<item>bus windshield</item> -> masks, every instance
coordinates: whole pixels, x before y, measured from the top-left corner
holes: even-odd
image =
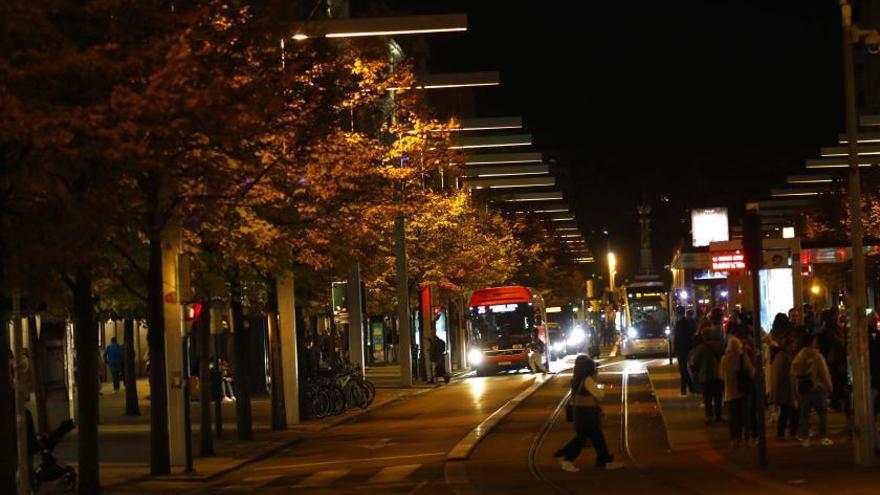
[[[632,325],[637,331],[640,338],[660,338],[665,337],[665,330],[668,323],[668,316],[664,301],[660,298],[647,298],[631,301],[630,306],[632,318]]]
[[[535,321],[533,307],[526,303],[505,304],[484,306],[475,306],[470,308],[471,332],[471,341],[485,349],[511,349],[516,345],[521,348],[530,342],[530,333],[534,326]]]

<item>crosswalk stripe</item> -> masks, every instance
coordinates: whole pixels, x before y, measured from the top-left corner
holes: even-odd
[[[323,487],[344,476],[350,472],[349,468],[342,470],[328,470],[316,472],[300,481],[299,483],[293,486],[293,488],[318,487]]]
[[[409,465],[390,466],[382,469],[368,480],[367,483],[392,483],[402,481],[421,466],[421,464],[407,464]]]

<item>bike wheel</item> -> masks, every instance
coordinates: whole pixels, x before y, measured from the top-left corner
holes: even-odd
[[[330,398],[325,390],[316,388],[311,391],[311,412],[314,417],[319,419],[328,416],[331,412],[331,403]]]
[[[361,383],[355,382],[351,388],[352,397],[354,404],[363,409],[365,409],[369,406],[370,402],[368,397],[368,393],[366,387]]]
[[[367,400],[367,407],[372,404],[375,398],[376,393],[376,389],[374,384],[368,380],[364,379],[360,382],[364,388],[366,394]]]
[[[346,409],[346,401],[345,396],[341,387],[337,385],[327,385],[325,390],[330,400],[331,408],[330,410],[332,415],[337,415],[343,413]]]

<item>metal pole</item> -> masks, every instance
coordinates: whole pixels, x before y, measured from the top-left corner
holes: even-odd
[[[413,384],[411,357],[412,353],[410,317],[409,291],[408,282],[406,253],[405,222],[403,214],[399,214],[395,219],[395,235],[396,275],[398,303],[398,330],[399,338],[398,355],[401,374],[401,386],[407,387]]]
[[[874,464],[874,428],[870,393],[867,330],[865,321],[866,291],[861,208],[860,175],[858,160],[857,112],[852,30],[851,8],[847,0],[841,0],[842,27],[847,141],[849,166],[849,196],[852,257],[852,291],[849,295],[848,301],[850,310],[849,355],[852,372],[854,413],[853,442],[855,463],[860,466],[868,467]]]
[[[743,244],[747,261],[747,266],[751,273],[753,316],[752,323],[756,358],[755,381],[753,400],[756,408],[759,446],[758,451],[758,464],[763,467],[768,465],[766,437],[765,404],[765,388],[763,358],[763,333],[761,326],[760,270],[763,263],[761,225],[757,210],[752,208],[747,208],[744,220],[744,235]]]
[[[20,494],[31,494],[30,477],[30,459],[28,453],[28,441],[25,403],[28,399],[27,384],[23,381],[26,362],[23,358],[23,333],[21,309],[21,292],[17,288],[12,290],[13,355],[14,359],[15,378],[14,382],[15,390],[15,404],[18,465],[17,463],[18,490]]]

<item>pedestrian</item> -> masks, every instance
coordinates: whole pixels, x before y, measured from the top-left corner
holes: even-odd
[[[572,407],[575,433],[575,437],[554,454],[562,469],[569,472],[576,472],[580,470],[573,463],[585,446],[587,441],[591,442],[596,452],[596,466],[605,470],[617,469],[623,467],[622,463],[613,461],[613,457],[609,452],[601,426],[602,412],[600,402],[604,394],[597,381],[598,370],[594,361],[586,355],[578,355],[575,362],[571,384],[571,396],[570,403]]]
[[[124,353],[122,347],[117,342],[116,337],[111,337],[111,343],[104,349],[103,357],[105,364],[110,368],[112,377],[114,394],[119,392],[124,366]]]
[[[696,323],[693,317],[694,314],[692,310],[686,312],[684,307],[678,305],[676,312],[678,319],[675,324],[675,328],[673,334],[673,343],[678,365],[680,377],[681,391],[682,396],[695,392],[693,381],[688,369],[688,360],[691,352],[696,331]]]
[[[849,419],[851,413],[849,405],[847,381],[847,354],[843,329],[839,322],[838,312],[836,308],[826,310],[822,312],[821,327],[816,339],[816,346],[823,357],[830,373],[833,391],[829,391],[830,395],[830,407],[836,411],[844,410]]]
[[[796,385],[795,389],[800,410],[799,427],[799,439],[806,448],[810,446],[809,428],[811,411],[815,410],[819,418],[819,435],[823,438],[819,441],[823,445],[833,445],[833,441],[827,436],[827,420],[828,398],[833,391],[832,379],[825,359],[817,348],[817,339],[811,336],[807,336],[804,341],[805,345],[793,360],[791,367],[791,374],[795,381]]]
[[[784,441],[787,425],[792,439],[797,436],[799,417],[799,410],[795,399],[794,384],[791,373],[791,366],[796,348],[795,337],[792,336],[781,342],[779,350],[773,358],[771,366],[770,401],[776,405],[778,409],[777,436],[778,441]]]
[[[544,359],[545,345],[539,338],[537,332],[533,330],[531,333],[531,340],[528,345],[529,353],[529,366],[532,373],[542,372],[543,373],[548,373],[544,365]]]
[[[769,337],[771,348],[771,354],[770,358],[772,362],[776,354],[780,350],[782,343],[792,336],[792,330],[793,326],[789,316],[787,316],[783,313],[777,313],[774,319],[769,333]],[[793,314],[796,310],[791,308],[789,315]]]
[[[751,362],[744,353],[742,340],[738,338],[730,338],[727,343],[726,349],[720,363],[721,374],[724,382],[724,402],[727,408],[731,447],[735,448],[741,445],[743,440],[749,439],[749,420],[750,416],[748,396],[751,394],[755,370]]]
[[[232,373],[231,368],[226,360],[222,358],[218,358],[217,360],[221,378],[222,402],[232,402],[236,400],[233,387],[233,383],[234,379]]]
[[[706,421],[707,425],[722,421],[722,405],[723,383],[719,372],[720,360],[724,351],[723,337],[720,330],[715,325],[704,325],[701,335],[701,342],[694,350],[691,360],[691,365],[696,377],[702,388]]]
[[[444,379],[448,384],[449,380],[445,368],[445,360],[446,344],[435,332],[429,340],[429,357],[431,364],[432,372],[431,383],[436,383],[438,377]]]

